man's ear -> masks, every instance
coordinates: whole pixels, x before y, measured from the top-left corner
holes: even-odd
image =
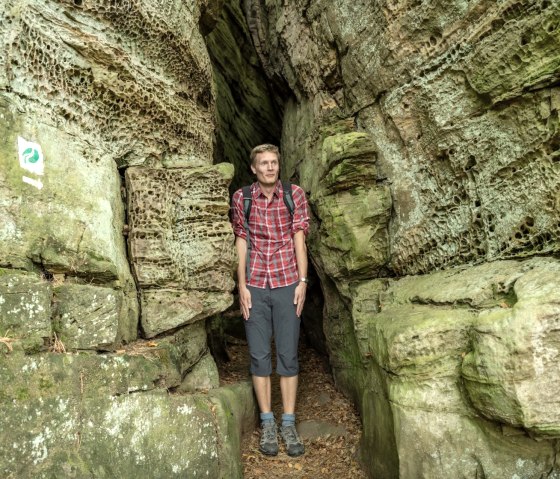
[[[252,163],[250,166],[253,173],[254,174],[256,174],[256,169],[253,165]]]

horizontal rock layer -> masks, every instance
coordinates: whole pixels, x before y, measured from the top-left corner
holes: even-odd
[[[209,395],[171,395],[159,387],[173,384],[177,379],[154,361],[138,356],[55,355],[28,356],[12,355],[0,364],[0,418],[4,426],[0,432],[0,471],[3,477],[56,477],[82,478],[139,477],[147,474],[151,477],[241,477],[240,465],[229,457],[239,455],[240,435],[245,428],[252,427],[255,415],[251,384],[216,389]]]

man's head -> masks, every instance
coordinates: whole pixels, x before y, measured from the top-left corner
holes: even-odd
[[[262,153],[269,152],[276,154],[279,163],[280,163],[281,157],[278,147],[274,145],[270,144],[262,144],[253,148],[250,154],[251,165],[255,167],[257,155]]]
[[[250,153],[251,165],[251,169],[256,176],[259,183],[264,186],[273,186],[278,180],[279,174],[280,154],[277,146],[269,144],[257,145]]]

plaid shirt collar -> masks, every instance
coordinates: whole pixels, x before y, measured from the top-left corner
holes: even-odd
[[[252,198],[255,199],[259,197],[260,195],[265,196],[260,187],[258,182],[254,182],[251,187]],[[275,188],[272,195],[276,195],[278,198],[282,198],[283,196],[282,182],[279,179],[276,184]]]

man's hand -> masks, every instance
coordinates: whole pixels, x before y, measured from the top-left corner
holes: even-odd
[[[249,320],[250,310],[252,306],[251,301],[251,294],[247,287],[239,287],[239,295],[240,309],[243,316],[245,320]]]
[[[296,304],[296,313],[299,318],[302,312],[305,300],[306,294],[307,284],[304,282],[299,282],[299,283],[295,290],[294,301],[295,306]]]

